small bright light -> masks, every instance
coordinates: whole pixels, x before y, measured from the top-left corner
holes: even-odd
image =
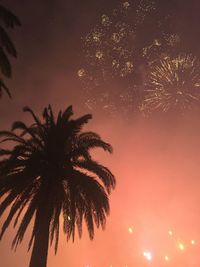
[[[127,1],[123,3],[123,7],[126,9],[128,9],[130,7],[130,3]]]
[[[143,254],[145,258],[149,261],[153,260],[152,259],[152,255],[151,252],[144,252]]]
[[[131,235],[133,233],[133,229],[130,227],[129,226],[128,230]]]
[[[86,73],[85,69],[81,68],[83,69],[79,69],[77,73],[80,78],[85,76],[86,74]]]
[[[167,256],[165,256],[165,261],[169,261],[169,257]]]
[[[168,233],[171,237],[173,235],[172,231],[170,231],[172,230],[168,231]]]
[[[195,240],[191,240],[191,244],[194,245],[195,244]]]
[[[103,52],[101,51],[96,51],[96,55],[95,53],[96,58],[100,60],[101,59],[103,58]]]
[[[180,244],[178,245],[180,250],[182,250],[182,252],[185,248],[185,247],[182,243],[178,243]]]

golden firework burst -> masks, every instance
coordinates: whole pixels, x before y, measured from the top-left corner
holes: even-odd
[[[172,110],[181,111],[182,114],[187,110],[192,110],[200,107],[200,75],[199,62],[195,56],[189,55],[184,54],[174,58],[167,57],[156,64],[152,64],[150,67],[150,73],[148,77],[147,88],[145,91],[145,98],[140,109],[148,113],[151,113],[158,110],[163,112],[167,112]]]

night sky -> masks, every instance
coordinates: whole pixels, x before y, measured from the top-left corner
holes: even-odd
[[[55,258],[51,249],[49,254],[48,267],[58,266],[63,267],[144,267],[148,266],[161,267],[200,267],[200,233],[199,227],[200,221],[200,170],[199,166],[200,152],[200,132],[199,113],[193,115],[189,113],[179,117],[174,114],[147,119],[141,116],[135,116],[127,121],[121,112],[114,117],[110,116],[100,109],[88,110],[85,106],[85,92],[76,72],[85,65],[82,39],[100,20],[102,14],[109,14],[121,1],[76,1],[52,0],[46,1],[38,0],[30,1],[2,0],[2,4],[11,10],[20,18],[22,25],[9,33],[18,51],[18,56],[16,60],[12,60],[13,76],[7,83],[11,89],[12,101],[4,94],[0,101],[0,129],[8,129],[13,121],[22,119],[28,121],[29,117],[21,111],[24,106],[31,106],[34,111],[40,113],[44,107],[50,103],[56,111],[72,104],[76,116],[90,111],[94,116],[89,128],[98,133],[115,148],[112,156],[99,152],[93,155],[111,169],[116,176],[118,186],[111,196],[111,213],[107,221],[106,231],[97,230],[95,240],[91,242],[85,233],[81,242],[77,239],[74,244],[65,242],[65,237],[61,234],[58,253]],[[165,1],[159,1],[160,12],[166,12],[173,11],[173,26],[183,36],[184,49],[200,57],[200,30],[199,26],[200,2],[196,0],[171,0],[166,5]],[[14,230],[12,226],[0,243],[0,256],[3,267],[27,267],[30,255],[27,252],[27,239],[21,244],[15,254],[10,248]],[[111,93],[115,91],[117,82],[113,80],[107,86]],[[148,257],[142,253],[151,253],[152,261],[148,261]],[[91,93],[98,98],[97,90]],[[180,244],[185,245],[182,251]],[[170,260],[165,260],[166,255]],[[195,244],[191,243],[194,239]]]
[[[13,118],[16,113],[21,112],[21,108],[25,105],[30,105],[34,108],[40,108],[49,103],[54,102],[53,106],[60,107],[65,107],[70,103],[75,103],[81,94],[77,77],[77,70],[81,64],[80,60],[81,52],[80,38],[89,30],[91,24],[95,24],[102,11],[107,10],[106,1],[102,1],[98,3],[93,1],[56,1],[20,1],[20,3],[15,1],[2,1],[2,3],[18,15],[21,21],[23,26],[12,32],[13,39],[15,42],[18,52],[18,60],[13,61],[13,79],[9,84],[15,90],[12,90],[14,102],[9,100],[5,97],[2,102],[1,107],[1,113],[6,111],[6,106],[10,104],[11,107],[4,117],[9,118]],[[62,102],[64,97],[67,102]],[[38,92],[40,96],[38,101]]]

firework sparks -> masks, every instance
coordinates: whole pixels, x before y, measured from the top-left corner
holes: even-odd
[[[85,68],[84,70],[83,68],[79,70],[78,71],[77,73],[80,78],[84,77],[86,74]]]
[[[165,40],[166,40],[169,46],[173,47],[177,45],[181,42],[180,36],[177,34],[169,34],[171,35],[166,34],[165,36]]]
[[[167,256],[164,257],[165,261],[169,261],[169,257]]]
[[[144,251],[146,252],[143,252],[143,256],[149,261],[153,260],[152,259],[152,253],[148,251]]]
[[[158,18],[153,31],[156,35],[150,33],[146,41],[146,33],[144,25],[148,25],[153,14],[157,14],[158,5],[155,0],[139,0],[134,2],[126,1],[123,2],[109,14],[103,14],[100,18],[99,23],[90,30],[87,35],[83,38],[84,66],[77,73],[85,91],[85,106],[90,109],[97,109],[104,110],[112,115],[119,111],[124,115],[138,113],[141,111],[146,115],[158,111],[167,112],[171,110],[181,111],[182,114],[186,111],[198,106],[200,98],[200,85],[197,59],[189,55],[183,55],[173,58],[169,55],[177,54],[180,48],[181,38],[178,33],[169,28],[169,18],[172,14],[168,14],[164,17],[162,23],[160,17]],[[115,91],[111,89],[112,82],[121,86]],[[140,88],[137,90],[138,94],[135,98],[135,87]],[[107,99],[102,95],[106,93],[108,97]],[[131,98],[126,98],[128,93]],[[141,26],[144,32],[141,33]]]
[[[128,230],[131,235],[133,232],[133,228],[131,227],[129,227]]]
[[[101,60],[103,57],[103,52],[101,51],[96,51],[95,55],[98,60]]]
[[[179,243],[178,246],[181,251],[184,251],[185,249],[185,247],[183,243]]]
[[[168,266],[168,264],[170,264],[169,266],[175,266],[179,260],[181,261],[191,254],[189,249],[186,250],[188,244],[182,242],[181,240],[177,239],[172,239],[173,243],[172,244],[171,242],[169,247],[165,247],[168,241],[167,237],[165,241],[164,239],[162,242],[164,244],[166,240],[166,243],[163,248],[162,244],[157,244],[157,249],[156,246],[154,251],[148,250],[149,249],[145,250],[141,253],[141,252],[140,248],[138,251],[140,259],[145,259],[146,263],[145,264],[146,267],[146,264],[151,264],[153,261],[157,263],[159,262],[160,266]],[[133,228],[134,227],[130,226],[128,227],[128,231],[131,235],[133,232]],[[192,245],[196,245],[196,240],[192,239],[188,242]],[[169,229],[168,234],[171,236],[175,234],[170,230]],[[133,265],[126,265],[126,260],[122,266],[126,267],[131,266]],[[110,264],[109,267],[114,267],[115,265]],[[155,246],[155,243],[153,241],[152,246]],[[182,253],[177,253],[180,251]],[[163,253],[164,251],[165,249],[165,253]],[[89,265],[85,266],[87,267],[88,266],[89,267]]]
[[[168,233],[171,237],[173,234],[174,233],[170,230],[169,229]]]
[[[199,64],[198,60],[194,57],[190,55],[181,55],[173,59],[169,58],[161,60],[159,64],[153,64],[149,77],[148,84],[148,88],[146,91],[146,96],[141,109],[150,113],[154,111],[159,110],[163,112],[167,112],[172,110],[181,111],[182,114],[187,110],[191,110],[198,107],[200,103],[200,77]]]
[[[111,113],[115,110],[119,109],[123,112],[138,111],[138,104],[134,103],[137,101],[132,101],[135,93],[134,90],[130,90],[130,88],[134,88],[139,79],[137,64],[138,64],[138,58],[143,58],[141,47],[138,47],[137,32],[147,16],[155,9],[155,0],[139,0],[134,3],[127,1],[123,2],[115,9],[109,15],[105,14],[102,15],[98,24],[83,38],[83,48],[85,61],[84,68],[81,68],[77,73],[86,93],[86,106],[91,109],[100,107],[107,110]],[[114,92],[106,92],[109,96],[109,102],[103,95],[105,92],[105,85],[114,80],[115,78],[117,82],[124,83],[118,91]],[[88,104],[88,102],[93,102],[94,105]],[[126,98],[128,94],[131,98]],[[130,85],[129,79],[132,81]],[[128,78],[133,76],[134,78]],[[101,91],[101,85],[103,89]]]
[[[112,75],[110,76],[122,76],[124,77],[129,74],[133,72],[133,63],[134,59],[138,54],[138,50],[134,45],[136,36],[139,29],[137,29],[146,16],[154,10],[155,6],[154,0],[140,0],[137,4],[133,4],[133,6],[127,1],[123,2],[121,6],[113,11],[111,15],[102,14],[101,21],[87,34],[85,38],[83,38],[84,42],[84,50],[89,67],[90,65],[94,66],[97,64],[99,71],[100,76],[103,70],[103,69],[107,68]],[[105,58],[106,66],[104,65],[98,66],[99,63],[95,61],[97,59],[95,58],[102,59],[103,55]],[[112,64],[116,61],[118,64]],[[117,66],[117,70],[115,67]]]
[[[126,9],[130,8],[130,3],[126,1],[126,2],[123,3],[123,7]]]

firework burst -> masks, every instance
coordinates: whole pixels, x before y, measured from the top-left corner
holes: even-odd
[[[145,19],[154,9],[154,0],[138,0],[136,1],[122,1],[117,8],[113,9],[111,13],[102,15],[98,24],[82,39],[83,43],[84,59],[83,66],[77,71],[77,75],[83,86],[86,98],[85,103],[86,107],[92,109],[96,109],[100,108],[113,114],[119,110],[123,113],[129,113],[136,109],[136,85],[138,76],[138,55],[142,56],[142,50],[136,46],[138,45],[137,34],[138,29]],[[111,83],[117,85],[115,90],[110,91]],[[140,49],[141,53],[137,52]]]
[[[188,110],[192,110],[196,109],[200,107],[200,64],[198,60],[191,55],[179,55],[178,57],[174,58],[167,57],[159,62],[158,64],[152,64],[150,67],[150,72],[147,83],[147,88],[145,91],[145,97],[141,109],[146,113],[152,113],[155,111],[167,112],[172,111],[179,111],[183,113]]]
[[[122,1],[117,8],[113,9],[111,13],[102,15],[99,21],[82,40],[83,50],[84,54],[83,59],[83,64],[77,72],[78,77],[84,90],[85,105],[87,108],[104,110],[109,113],[115,114],[119,111],[125,115],[129,114],[138,113],[142,94],[148,65],[154,63],[170,54],[169,51],[176,50],[177,46],[180,42],[180,38],[178,34],[173,34],[171,30],[168,32],[168,12],[164,18],[164,22],[161,22],[159,9],[155,0],[137,0],[133,1]],[[165,22],[167,27],[161,26]],[[152,23],[152,18],[156,17]]]
[[[100,17],[100,21],[83,39],[83,49],[86,61],[86,68],[91,71],[92,75],[97,76],[97,73],[94,73],[94,68],[98,71],[98,79],[105,80],[116,77],[126,77],[134,72],[136,68],[135,62],[138,55],[138,49],[142,50],[136,46],[138,46],[137,33],[141,24],[143,23],[145,19],[155,8],[155,4],[154,0],[138,0],[133,3],[126,1],[121,3],[118,8],[112,10],[112,13],[108,15],[104,14]]]

